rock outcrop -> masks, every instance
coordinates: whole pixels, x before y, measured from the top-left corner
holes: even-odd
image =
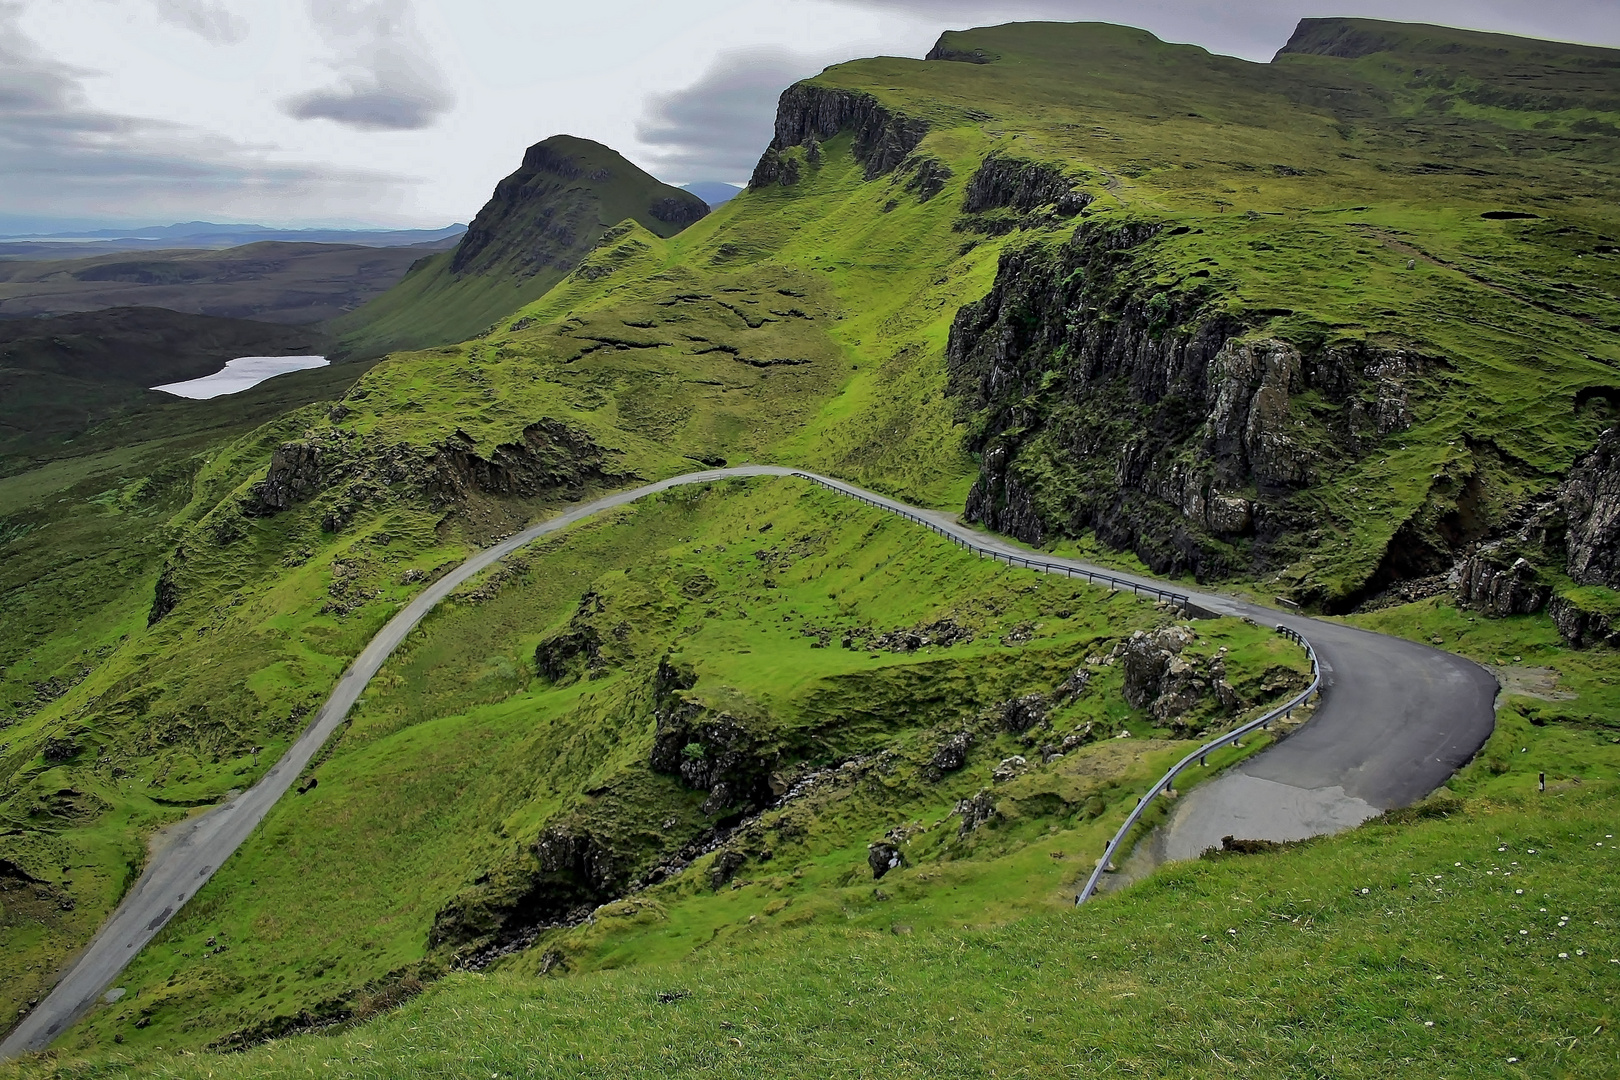
[[[1049,705],[1045,695],[1038,693],[1032,693],[1008,701],[1001,706],[999,719],[1001,727],[1009,733],[1020,734],[1041,723],[1047,718]]]
[[[782,154],[792,147],[814,147],[848,129],[854,136],[854,156],[863,165],[867,179],[874,179],[895,170],[916,148],[928,131],[928,122],[892,110],[870,94],[803,81],[786,89],[779,100],[774,136],[749,186],[754,188],[786,182]]]
[[[567,627],[541,641],[535,652],[536,669],[539,676],[555,684],[573,680],[583,674],[595,675],[604,668],[602,653],[603,640],[600,632],[591,620],[603,610],[601,598],[594,592],[588,592],[581,600]]]
[[[957,313],[947,349],[948,390],[976,420],[982,473],[967,499],[966,516],[1034,544],[1092,529],[1109,546],[1132,551],[1159,574],[1193,573],[1203,580],[1292,560],[1316,523],[1293,496],[1412,424],[1411,387],[1434,361],[1400,350],[1358,344],[1308,350],[1282,340],[1254,338],[1246,324],[1204,304],[1208,295],[1196,274],[1170,289],[1135,274],[1165,227],[1159,224],[1086,222],[1061,247],[1019,246],[1003,252],[991,293]],[[1017,205],[1052,195],[1065,180],[998,158],[975,183],[980,199]],[[1451,539],[1435,526],[1416,539],[1440,549],[1439,570],[1450,564]],[[1332,408],[1303,408],[1306,394]]]
[[[487,457],[479,454],[471,437],[458,430],[431,453],[360,437],[338,429],[283,444],[273,451],[266,478],[255,485],[239,509],[248,517],[269,517],[341,488],[327,519],[327,531],[335,531],[383,489],[414,484],[436,509],[477,496],[530,497],[556,493],[573,498],[594,484],[627,482],[635,477],[612,470],[609,454],[584,431],[547,418],[525,427],[517,441],[497,445]]]
[[[1604,430],[1593,450],[1577,460],[1551,497],[1528,507],[1500,539],[1482,545],[1464,556],[1452,570],[1451,588],[1458,603],[1495,618],[1546,611],[1568,643],[1578,648],[1596,644],[1620,645],[1620,628],[1604,604],[1593,604],[1574,591],[1559,596],[1536,566],[1555,566],[1562,559],[1569,579],[1578,586],[1620,588],[1620,429]]]
[[[1186,725],[1182,722],[1207,698],[1213,697],[1221,708],[1229,711],[1241,707],[1241,697],[1226,679],[1224,651],[1207,661],[1183,655],[1186,648],[1198,639],[1196,633],[1187,626],[1168,626],[1152,632],[1138,631],[1115,648],[1115,654],[1121,663],[1124,675],[1123,695],[1130,706],[1148,711],[1154,718],[1180,728]]]
[[[1552,596],[1551,586],[1540,583],[1535,567],[1521,555],[1509,562],[1500,558],[1500,545],[1487,545],[1459,563],[1454,591],[1460,604],[1480,611],[1494,618],[1534,613],[1541,610]]]
[[[708,792],[702,811],[710,815],[760,808],[775,799],[770,780],[781,754],[766,722],[760,717],[742,717],[727,711],[713,712],[685,695],[695,684],[695,676],[688,670],[673,666],[667,659],[661,662],[653,681],[655,736],[649,764],[657,772],[678,776],[689,788]]]
[[[906,863],[903,853],[895,844],[885,841],[869,844],[868,855],[868,864],[875,880],[883,877],[889,872],[903,867]]]
[[[939,745],[929,762],[930,768],[941,774],[959,770],[965,766],[969,750],[976,738],[971,731],[964,730],[952,735]]]
[[[1620,428],[1611,428],[1603,433],[1593,451],[1578,461],[1560,488],[1558,504],[1568,526],[1564,540],[1569,578],[1580,584],[1620,588]]]
[[[429,948],[456,947],[478,942],[508,942],[543,928],[576,923],[597,906],[622,894],[628,883],[627,868],[610,843],[588,831],[565,823],[550,826],[518,857],[485,874],[439,910],[429,934]]]
[[[612,470],[608,453],[585,432],[549,418],[527,426],[517,442],[499,444],[487,458],[474,453],[472,440],[460,431],[444,442],[429,464],[428,489],[438,507],[464,499],[475,492],[506,497],[531,497],[556,492],[574,499],[592,484],[627,482],[635,477]]]
[[[1565,597],[1555,597],[1547,604],[1547,612],[1563,638],[1574,648],[1583,648],[1596,645],[1620,647],[1620,621],[1611,615],[1586,609],[1572,599]]]
[[[968,182],[962,208],[964,213],[974,214],[999,209],[1010,209],[1025,212],[1050,204],[1066,215],[1072,217],[1092,201],[1090,195],[1075,191],[1077,182],[1052,165],[1015,158],[996,153],[986,158]]]
[[[254,490],[254,501],[244,508],[254,516],[265,516],[285,511],[313,497],[330,478],[330,469],[323,471],[322,447],[317,441],[288,442],[273,450],[267,476]]]

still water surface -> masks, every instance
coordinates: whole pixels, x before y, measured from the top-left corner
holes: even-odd
[[[243,357],[231,360],[218,372],[202,378],[152,387],[151,389],[190,399],[208,399],[244,391],[274,376],[289,372],[326,366],[328,362],[324,356]]]

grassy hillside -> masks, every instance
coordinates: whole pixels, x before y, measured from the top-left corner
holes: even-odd
[[[1194,1076],[1408,1075],[1416,1071],[1486,1075],[1608,1075],[1620,1057],[1614,1030],[1616,780],[1620,751],[1591,732],[1499,731],[1487,753],[1436,800],[1340,836],[1257,855],[1226,855],[1168,867],[1129,891],[1074,908],[1016,914],[969,890],[944,925],[928,925],[931,869],[907,869],[797,919],[796,866],[762,868],[709,902],[724,918],[701,951],[676,962],[629,964],[621,952],[606,971],[455,973],[423,989],[409,981],[375,997],[370,1022],[268,1043],[239,1054],[189,1056],[137,1046],[115,1048],[88,1067],[67,1053],[25,1075],[234,1076],[548,1075],[915,1076],[1039,1075],[1071,1066]],[[649,902],[613,905],[598,912],[604,933],[645,940],[679,924],[679,913]],[[1580,755],[1576,773],[1557,771],[1562,750]],[[1545,795],[1534,791],[1538,767],[1553,778]],[[1565,688],[1592,687],[1577,673]]]
[[[868,844],[905,825],[907,862],[928,873],[898,893],[918,928],[1063,905],[1086,852],[1102,844],[1114,809],[1187,744],[1120,697],[1123,667],[1100,662],[1133,629],[1169,620],[1136,598],[997,568],[893,518],[792,479],[680,493],[547,543],[461,594],[383,673],[328,759],[313,772],[320,786],[282,807],[121,982],[131,1005],[98,1013],[82,1039],[166,1046],[238,1039],[349,1012],[401,982],[488,958],[516,942],[577,970],[681,958],[749,918],[728,883],[779,872],[777,909],[793,924],[846,920],[873,903]],[[1244,702],[1259,705],[1305,680],[1304,658],[1291,644],[1256,626],[1220,621],[1203,625],[1185,657],[1223,655],[1226,678]],[[1185,732],[1235,715],[1208,692],[1173,731]],[[963,730],[974,733],[962,766],[931,768],[938,747]],[[1003,716],[1006,704],[1036,692],[1044,716],[1028,728]],[[983,792],[989,823],[964,823],[952,807]],[[630,891],[623,920],[583,915]],[[1088,654],[1095,674],[1079,692],[1060,690]],[[784,790],[812,788],[782,809],[758,812]],[[919,648],[898,642],[910,627],[943,643]],[[1019,753],[1030,760],[999,781],[991,772]],[[268,964],[279,972],[273,987],[256,977]]]
[[[34,253],[31,257],[0,259],[0,315],[8,318],[50,316],[128,306],[160,307],[184,313],[305,326],[340,316],[392,288],[415,262],[428,256],[441,245],[419,248],[265,241],[219,250],[139,251],[63,259],[61,250]]]
[[[605,215],[569,272],[474,341],[389,357],[341,396],[199,454],[160,483],[133,470],[74,490],[59,527],[115,519],[73,558],[111,568],[107,536],[140,532],[139,557],[84,583],[67,620],[53,562],[5,595],[9,726],[0,735],[0,859],[27,877],[31,908],[4,907],[5,1002],[22,1004],[118,897],[149,830],[256,778],[365,639],[437,568],[565,500],[726,460],[808,465],[983,521],[1032,543],[1071,546],[1339,609],[1434,575],[1546,495],[1612,416],[1616,363],[1613,54],[1406,26],[1309,23],[1275,64],[1253,65],[1113,26],[1036,24],[945,35],[931,60],[875,59],[839,66],[789,91],[751,190],[674,236]],[[1110,924],[1046,912],[1170,743],[1107,741],[1003,781],[1002,824],[958,849],[939,825],[1020,742],[986,730],[960,783],[926,779],[936,726],[1061,681],[1141,616],[1050,591],[1011,594],[913,536],[780,484],[717,490],[686,509],[666,503],[552,546],[439,615],[392,665],[306,796],[290,801],[131,972],[132,993],[71,1037],[73,1053],[183,1045],[387,1007],[445,968],[516,947],[495,990],[549,1001],[541,975],[573,971],[596,1006],[683,984],[670,964],[700,950],[715,974],[859,1054],[885,1019],[825,1023],[802,983],[731,945],[809,914],[764,947],[851,959],[942,949],[1010,979],[1019,940],[1070,941],[1027,993],[1096,1027],[1119,1009],[1146,1061],[1157,1036],[1270,969],[1281,1001],[1303,994],[1302,947],[1279,942],[1233,974],[1178,938],[1151,975],[1116,956],[1118,996],[1075,995],[1069,967]],[[1337,884],[1385,865],[1395,887],[1498,836],[1563,848],[1606,812],[1614,767],[1614,652],[1567,650],[1545,616],[1486,622],[1436,597],[1366,617],[1500,664],[1516,689],[1488,754],[1457,786],[1462,814],[1235,864],[1189,868],[1099,906],[1139,946],[1186,886],[1219,938],[1269,879]],[[1334,907],[1330,1024],[1297,1024],[1241,1057],[1273,1071],[1355,1061],[1390,1030],[1389,1000],[1419,1004],[1412,955],[1450,955],[1525,902],[1502,895],[1479,907],[1404,906],[1412,939],[1368,938],[1392,916]],[[645,877],[725,816],[713,762],[729,754],[762,805],[768,754],[807,768],[877,753],[885,764],[765,822],[664,881]],[[1491,1036],[1427,1046],[1401,1035],[1402,1055],[1459,1053],[1478,1066],[1558,1010],[1583,1017],[1580,984],[1505,963],[1480,975],[1487,990],[1530,979],[1544,998],[1456,1000]],[[975,643],[905,658],[866,644],[953,607],[976,612]],[[467,244],[467,311],[509,285],[511,246]],[[992,1051],[1038,1065],[1072,1044],[1013,1035],[1017,1011],[985,1009]],[[1565,823],[1518,800],[1540,770],[1584,793]],[[492,984],[461,976],[377,1031],[404,1033],[440,1001],[452,1013]],[[860,880],[867,844],[910,840],[917,857],[893,879]],[[1596,906],[1608,901],[1588,862],[1569,862],[1548,896]],[[962,994],[936,965],[903,988],[952,1017]],[[658,734],[689,706],[731,719],[678,746]],[[72,488],[16,477],[11,522]],[[737,1041],[706,1027],[623,1044],[660,1049]],[[798,1034],[738,1066],[790,1072]],[[1252,991],[1233,1022],[1247,1031],[1276,1009]],[[815,727],[831,683],[845,695],[836,726]],[[604,1045],[600,1072],[653,1067]],[[6,552],[36,552],[39,540],[10,530]],[[841,923],[902,933],[883,946]],[[957,924],[997,926],[961,945]]]
[[[610,149],[592,141],[559,135],[530,147],[521,168],[502,182],[453,250],[419,261],[399,285],[353,313],[333,321],[332,328],[347,355],[365,359],[401,349],[417,349],[460,342],[485,330],[501,317],[538,298],[569,274],[608,228],[630,220],[661,236],[671,235],[708,213],[706,204],[695,195],[661,183]]]

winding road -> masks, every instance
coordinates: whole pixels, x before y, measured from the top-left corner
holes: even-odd
[[[1349,828],[1385,810],[1414,803],[1437,788],[1478,751],[1492,731],[1496,680],[1480,666],[1438,649],[1211,593],[1187,592],[1192,604],[1209,612],[1291,627],[1312,643],[1322,668],[1323,685],[1315,716],[1293,734],[1188,794],[1155,842],[1166,859],[1193,857],[1230,834],[1250,839],[1295,840]],[[0,1044],[0,1061],[44,1048],[90,1009],[144,945],[154,937],[260,823],[345,719],[371,678],[423,617],[466,580],[524,545],[595,515],[674,487],[739,477],[796,475],[917,520],[981,553],[1024,558],[1031,552],[959,524],[953,515],[916,508],[840,481],[775,466],[742,466],[687,474],[583,503],[479,553],[423,591],[381,629],[351,665],[305,732],[253,788],[177,827],[107,922],[61,977],[51,992]],[[1044,555],[1038,558],[1058,571],[1101,574],[1155,591],[1179,586]]]

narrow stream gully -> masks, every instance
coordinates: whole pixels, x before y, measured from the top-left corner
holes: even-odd
[[[687,474],[583,503],[480,552],[420,593],[380,630],[350,666],[304,733],[254,786],[208,812],[182,823],[87,947],[65,970],[50,993],[0,1043],[0,1061],[45,1048],[92,1007],[137,953],[161,930],[265,817],[345,719],[372,676],[428,612],[470,577],[531,542],[600,513],[675,487],[749,476],[799,477],[922,522],[983,554],[1039,559],[1054,572],[1096,573],[1143,589],[1184,593],[1203,610],[1291,628],[1309,640],[1321,664],[1323,683],[1314,717],[1287,738],[1188,792],[1152,842],[1162,859],[1193,858],[1229,834],[1247,839],[1296,840],[1350,828],[1384,811],[1416,802],[1440,786],[1478,751],[1492,731],[1496,679],[1479,665],[1435,648],[1179,585],[1035,553],[960,524],[950,513],[920,509],[831,478],[775,466],[740,466]]]

